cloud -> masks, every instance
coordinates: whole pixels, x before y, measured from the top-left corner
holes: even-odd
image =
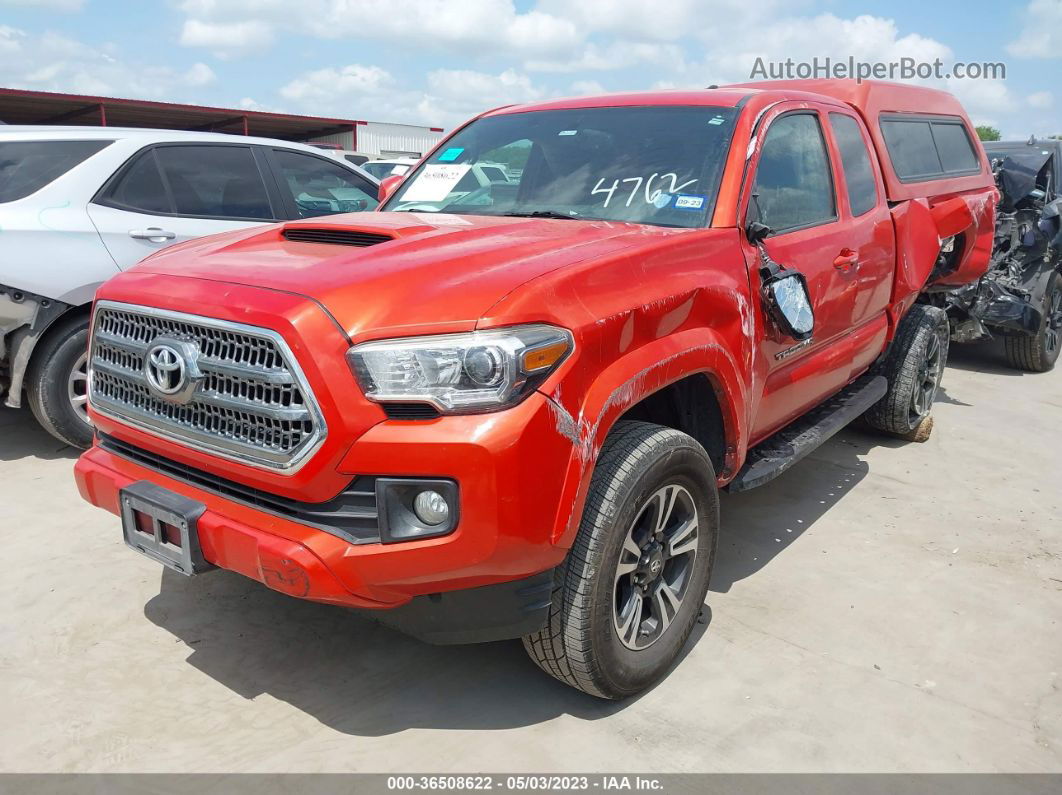
[[[287,99],[306,104],[328,102],[334,99],[378,95],[391,88],[394,80],[388,72],[377,66],[365,66],[358,64],[352,64],[338,69],[331,67],[308,72],[294,79],[280,89],[280,94]]]
[[[603,85],[597,81],[593,80],[577,80],[572,83],[570,87],[571,91],[574,95],[594,95],[608,92]]]
[[[263,49],[273,42],[273,28],[263,21],[253,20],[219,23],[208,23],[193,19],[184,22],[179,41],[183,46],[207,48],[218,57],[223,58],[237,57],[252,51]]]
[[[273,0],[254,2],[250,0],[186,0],[179,7],[187,15],[179,42],[185,46],[206,48],[233,57],[265,47],[276,40],[278,32],[302,34],[324,39],[364,39],[398,43],[427,50],[449,52],[466,57],[493,54],[558,55],[579,45],[582,40],[573,21],[537,10],[519,12],[511,0],[302,0],[297,14],[292,14],[289,5]]]
[[[298,75],[280,89],[279,94],[290,103],[292,110],[314,114],[449,127],[492,107],[544,98],[549,92],[535,84],[527,74],[511,69],[498,73],[463,70],[437,69],[425,74],[422,83],[415,86],[403,85],[388,72],[377,66],[353,64],[343,67],[314,70]]]
[[[1062,58],[1062,3],[1058,0],[1032,0],[1023,11],[1023,28],[1017,39],[1007,45],[1006,49],[1011,55],[1021,58]]]
[[[667,70],[683,63],[684,55],[682,48],[676,45],[638,42],[617,41],[603,47],[591,42],[582,48],[578,55],[566,57],[562,59],[531,59],[526,62],[525,67],[531,71],[552,72],[578,72],[615,70],[632,66],[640,63],[649,64]]]
[[[1051,92],[1047,91],[1041,91],[1032,93],[1026,97],[1026,101],[1029,106],[1038,109],[1046,109],[1052,107],[1053,103],[1053,96]]]
[[[216,81],[216,76],[210,66],[197,62],[184,71],[163,66],[124,63],[113,48],[98,48],[56,33],[33,35],[11,26],[0,26],[0,71],[7,87],[108,96],[122,96],[150,99],[173,100],[175,95],[195,98],[192,92]]]

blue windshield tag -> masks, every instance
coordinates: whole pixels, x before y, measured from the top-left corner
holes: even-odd
[[[443,162],[450,162],[455,160],[463,153],[464,149],[462,148],[449,148],[442,153],[439,157],[439,160]]]
[[[707,196],[694,194],[675,194],[674,199],[674,208],[678,210],[697,211],[703,209]]]

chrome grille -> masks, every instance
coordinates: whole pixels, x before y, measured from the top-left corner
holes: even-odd
[[[195,447],[262,467],[289,470],[301,463],[324,440],[325,428],[318,407],[290,350],[279,334],[271,330],[185,314],[102,301],[97,306],[92,336],[90,401],[96,411]],[[191,343],[195,359],[185,364],[194,368],[197,384],[190,397],[178,402],[156,392],[145,375],[145,360],[152,346],[162,339]]]

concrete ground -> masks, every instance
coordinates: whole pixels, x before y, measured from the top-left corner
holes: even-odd
[[[539,674],[516,642],[457,648],[430,648],[337,608],[300,602],[223,571],[189,581],[125,549],[116,518],[80,501],[70,476],[74,455],[37,428],[26,411],[0,410],[0,502],[3,506],[2,549],[10,565],[2,581],[0,771],[523,771],[644,772],[741,771],[1062,771],[1062,489],[1062,371],[1036,377],[1007,370],[996,347],[956,349],[936,414],[936,430],[927,444],[903,444],[849,428],[791,472],[759,491],[723,498],[724,531],[705,624],[700,624],[684,659],[663,683],[637,700],[619,704],[596,701]]]

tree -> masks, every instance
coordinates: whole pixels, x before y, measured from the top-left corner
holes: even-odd
[[[1001,138],[1001,133],[997,128],[987,125],[979,125],[975,127],[978,138],[982,141],[999,141]]]

